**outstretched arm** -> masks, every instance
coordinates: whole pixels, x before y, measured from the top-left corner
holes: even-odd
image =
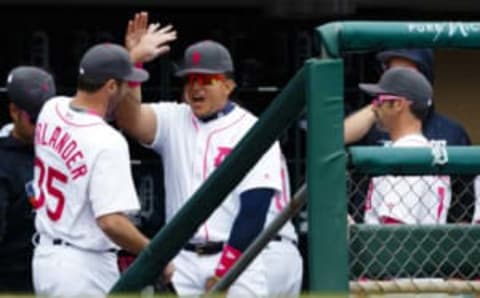
[[[148,12],[136,13],[133,19],[128,22],[125,38],[125,46],[129,51],[132,61],[140,67],[139,65],[150,61],[161,55],[166,53],[170,50],[169,43],[176,39],[176,33],[171,25],[162,27],[158,24],[152,24],[148,25]],[[119,127],[132,137],[138,141],[145,144],[151,144],[154,140],[158,124],[153,110],[150,106],[141,104],[141,92],[140,85],[136,84],[129,84],[130,88],[125,98],[116,110],[116,122]]]

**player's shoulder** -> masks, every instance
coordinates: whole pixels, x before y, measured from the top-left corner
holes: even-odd
[[[73,98],[66,96],[55,96],[48,100],[44,103],[43,109],[48,108],[50,108],[57,105],[68,105],[69,101]]]
[[[169,101],[160,101],[162,102],[149,103],[148,105],[152,108],[155,113],[166,113],[171,114],[173,113],[178,115],[179,114],[183,114],[187,115],[190,111],[190,107],[185,103],[181,103]]]
[[[235,108],[231,114],[231,117],[234,118],[240,119],[245,123],[252,125],[258,120],[257,116],[256,116],[251,112],[237,103],[235,103]]]
[[[49,118],[50,118],[52,114],[58,112],[61,108],[62,110],[62,106],[67,106],[69,101],[71,100],[71,98],[66,96],[55,96],[45,102],[38,116],[38,119]]]
[[[104,125],[98,126],[96,129],[96,137],[99,138],[100,142],[103,146],[107,147],[112,146],[118,146],[124,148],[128,148],[128,144],[125,137],[117,130],[111,126],[106,124]]]

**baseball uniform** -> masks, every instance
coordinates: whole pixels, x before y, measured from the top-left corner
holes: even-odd
[[[131,174],[128,146],[124,137],[105,122],[100,116],[84,110],[74,109],[70,106],[71,98],[65,97],[55,97],[46,104],[39,115],[35,136],[35,153],[34,176],[35,198],[33,203],[37,213],[35,223],[37,234],[33,262],[33,277],[36,294],[51,296],[102,296],[106,294],[119,277],[116,260],[116,251],[118,247],[104,233],[97,224],[96,219],[103,215],[119,212],[132,212],[140,209]]]
[[[365,205],[365,222],[369,224],[393,223],[398,222],[409,224],[433,224],[446,223],[446,218],[451,199],[450,178],[446,176],[395,176],[390,175],[373,178],[367,196],[367,201]],[[428,140],[423,135],[417,134],[410,134],[400,138],[391,144],[392,147],[430,147]]]
[[[474,184],[475,196],[476,197],[475,202],[474,213],[472,222],[478,224],[480,223],[480,176],[478,175],[477,175],[474,180]]]
[[[298,297],[301,289],[303,270],[303,261],[301,256],[297,247],[298,239],[295,229],[291,221],[289,220],[261,253],[266,267],[266,275],[268,286],[268,297]],[[267,216],[266,227],[278,216],[289,203],[291,198],[290,184],[288,170],[286,162],[282,157],[281,177],[282,181],[282,192],[277,194],[272,201]]]
[[[166,220],[170,220],[228,155],[256,121],[256,117],[238,105],[234,105],[233,109],[213,120],[206,122],[199,121],[193,114],[190,107],[186,104],[166,103],[150,104],[157,117],[157,129],[155,138],[150,147],[161,155],[164,165],[166,200]],[[267,188],[281,191],[282,183],[279,174],[281,170],[280,148],[277,141],[265,154],[199,229],[190,241],[190,244],[210,242],[224,243],[228,240],[234,220],[239,211],[240,201],[238,196],[245,191],[258,188]],[[173,283],[179,295],[196,295],[204,293],[205,281],[213,275],[221,255],[221,248],[215,253],[204,255],[183,249],[174,260],[176,270],[173,277]],[[260,254],[229,289],[228,296],[267,296],[264,264]]]

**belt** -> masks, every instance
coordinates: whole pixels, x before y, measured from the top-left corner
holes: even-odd
[[[204,243],[188,243],[184,245],[183,249],[193,252],[197,253],[199,255],[211,255],[216,254],[222,251],[224,246],[224,242],[208,242]]]
[[[275,235],[272,239],[272,241],[276,241],[280,242],[285,241],[289,242],[296,246],[297,246],[297,241],[293,240],[289,238],[278,235]]]
[[[107,252],[110,253],[117,253],[118,251],[117,249],[113,248],[108,249],[104,250],[97,250],[86,248],[80,247],[76,245],[64,240],[60,238],[55,238],[43,237],[38,234],[37,233],[34,237],[34,243],[40,243],[40,239],[43,238],[47,241],[51,240],[52,245],[57,246],[65,246],[75,248],[80,250],[89,251],[87,252],[103,253]]]

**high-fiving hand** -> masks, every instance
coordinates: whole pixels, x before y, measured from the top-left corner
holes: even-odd
[[[169,43],[175,40],[177,36],[177,34],[172,25],[161,27],[159,23],[148,24],[148,12],[141,12],[135,14],[134,18],[128,22],[125,38],[125,46],[130,53],[131,58],[134,63],[141,63],[148,62],[163,54],[168,52],[170,49]]]

